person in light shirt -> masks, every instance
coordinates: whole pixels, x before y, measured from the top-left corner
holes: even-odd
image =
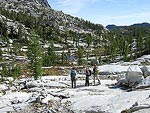
[[[95,80],[96,78],[98,81],[99,86],[101,84],[99,76],[98,77],[99,72],[98,68],[96,64],[94,64],[93,71],[94,84],[95,85],[96,85]]]

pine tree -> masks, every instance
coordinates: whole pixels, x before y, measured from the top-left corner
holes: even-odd
[[[83,64],[83,60],[82,59],[83,55],[83,51],[80,46],[78,49],[78,64],[81,65]]]
[[[18,31],[18,41],[22,42],[23,36],[23,29],[22,25],[19,24]]]
[[[48,55],[50,59],[51,63],[51,65],[56,65],[56,59],[57,61],[56,56],[56,55],[54,47],[54,42],[52,40],[50,43],[50,47],[48,49]]]
[[[30,67],[32,71],[32,75],[33,75],[35,79],[37,79],[42,76],[42,51],[41,47],[39,43],[38,36],[36,36],[33,32],[31,39],[30,43],[29,41],[28,50],[28,57],[30,61]]]
[[[150,35],[147,35],[145,41],[144,46],[145,44],[145,50],[144,48],[145,52],[145,53],[149,54],[150,52]]]
[[[10,74],[14,79],[15,79],[19,77],[21,72],[21,70],[20,66],[14,65],[11,67]]]
[[[1,79],[3,82],[4,78],[5,76],[6,78],[8,70],[7,69],[6,64],[2,64],[2,68],[1,75],[2,76]]]
[[[98,59],[99,63],[102,64],[102,61],[101,54]]]
[[[65,55],[63,50],[61,57],[62,62],[61,60],[62,66],[64,63]]]
[[[87,46],[88,48],[92,43],[92,38],[90,34],[86,36],[86,40]]]
[[[125,47],[125,52],[123,58],[124,56],[124,61],[128,61],[129,48],[129,45],[127,43]]]
[[[2,53],[3,53],[0,45],[0,61],[2,61]]]

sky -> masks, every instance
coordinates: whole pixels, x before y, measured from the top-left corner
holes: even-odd
[[[150,23],[150,0],[48,0],[49,3],[53,9],[60,11],[62,11],[67,14],[84,19],[92,22],[96,24],[101,24],[105,26],[109,25],[110,24],[114,24],[119,26],[122,25],[131,25],[137,23],[141,23],[146,22]]]

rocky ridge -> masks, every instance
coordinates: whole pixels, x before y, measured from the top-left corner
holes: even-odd
[[[27,13],[32,16],[34,17],[38,17],[43,19],[43,23],[49,26],[52,26],[59,30],[63,32],[72,30],[71,31],[79,33],[89,33],[94,34],[95,30],[93,30],[90,28],[84,28],[86,27],[82,24],[89,21],[86,21],[82,19],[65,14],[61,11],[57,11],[51,8],[51,6],[49,5],[47,0],[1,0],[0,3],[0,7],[3,9],[10,11]],[[97,23],[96,27],[97,25],[100,29],[99,30],[103,29],[103,26],[99,24],[99,26]]]

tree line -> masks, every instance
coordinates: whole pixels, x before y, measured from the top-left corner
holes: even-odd
[[[105,63],[116,62],[117,60],[121,60],[128,61],[133,60],[142,55],[150,53],[150,27],[135,27],[133,26],[110,30],[104,30],[102,26],[97,24],[96,25],[88,21],[84,21],[83,19],[78,20],[78,22],[82,22],[77,26],[87,30],[90,29],[94,32],[92,33],[78,33],[70,30],[68,31],[60,31],[60,29],[52,24],[47,24],[45,18],[39,17],[32,17],[29,13],[19,12],[17,13],[13,11],[4,10],[1,6],[0,9],[0,13],[9,19],[19,22],[18,29],[17,33],[13,26],[8,28],[7,23],[7,19],[1,20],[0,23],[0,41],[5,42],[6,47],[10,48],[10,43],[9,39],[15,40],[13,43],[13,49],[10,49],[7,54],[10,53],[17,55],[26,55],[30,61],[29,68],[31,69],[31,73],[36,79],[42,75],[42,66],[69,65],[69,61],[68,56],[71,55],[70,48],[78,48],[73,54],[77,61],[78,65],[88,64],[89,57],[94,56],[96,60],[99,60],[100,64]],[[63,45],[63,48],[61,48],[62,52],[61,54],[56,53],[56,49],[58,49],[54,47],[55,42]],[[26,44],[28,51],[23,53],[21,53],[20,48]],[[4,61],[2,57],[3,52],[0,48],[0,61]],[[46,43],[50,46],[46,49],[41,46]],[[69,45],[67,42],[68,40],[73,42],[73,45]],[[5,66],[3,66],[3,77],[5,74]],[[14,72],[19,73],[20,68],[17,68]],[[26,33],[23,26],[23,25],[28,28]],[[86,46],[80,45],[82,42]],[[68,49],[68,52],[64,52],[64,50]],[[93,48],[93,50],[90,49]]]

